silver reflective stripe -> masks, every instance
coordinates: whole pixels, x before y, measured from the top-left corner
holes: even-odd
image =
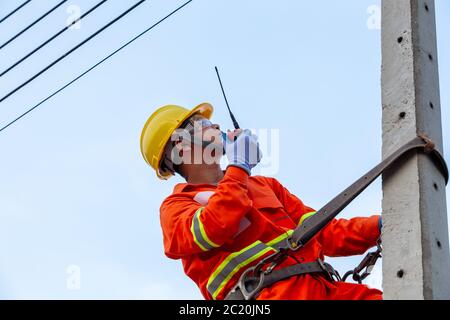
[[[207,251],[215,248],[219,246],[217,245],[210,240],[208,238],[205,232],[201,221],[200,220],[200,214],[203,210],[205,208],[201,208],[196,211],[192,221],[191,231],[193,235],[195,243],[204,251]]]
[[[235,274],[255,260],[257,260],[269,251],[275,252],[287,244],[286,241],[292,234],[294,230],[289,230],[265,244],[260,241],[257,241],[238,252],[230,254],[214,271],[210,277],[207,286],[207,288],[214,300]]]
[[[293,233],[293,230],[290,230],[288,231],[277,238],[273,240],[268,243],[267,244],[273,248],[278,251],[279,250],[282,248],[289,247],[287,240]]]
[[[212,297],[215,299],[220,292],[226,285],[234,274],[236,274],[239,270],[257,259],[266,253],[274,249],[259,241],[258,241],[253,244],[249,246],[238,252],[232,254],[228,256],[216,270],[213,274],[210,279],[210,283],[208,283],[207,288]]]

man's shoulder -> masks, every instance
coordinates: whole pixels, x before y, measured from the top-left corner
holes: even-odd
[[[204,204],[208,201],[203,201],[206,196],[207,200],[214,192],[214,188],[210,185],[193,185],[186,183],[180,183],[175,186],[172,193],[165,198],[162,203],[160,209],[169,208],[175,205],[185,206],[189,205],[193,203],[198,204]]]
[[[254,175],[256,176],[251,176],[250,179],[251,182],[260,183],[267,185],[268,185],[272,186],[274,181],[277,182],[278,182],[275,178],[271,177],[264,176],[260,175]]]
[[[189,192],[177,190],[177,191],[174,190],[172,194],[168,195],[162,202],[160,208],[160,212],[164,211],[165,208],[169,208],[174,205],[178,203],[184,203],[187,201],[192,201],[193,197],[193,195]]]

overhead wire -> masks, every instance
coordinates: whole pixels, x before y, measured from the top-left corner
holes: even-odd
[[[6,74],[12,70],[27,59],[37,52],[52,41],[65,32],[71,27],[80,21],[109,0],[102,0],[91,8],[78,18],[61,30],[44,42],[30,52],[7,68],[7,69],[0,73],[0,77],[4,76]]]
[[[4,101],[10,97],[15,93],[40,76],[47,71],[52,67],[58,63],[88,42],[105,30],[123,18],[139,6],[147,0],[141,0],[136,3],[117,17],[98,30],[87,38],[68,51],[48,65],[43,69],[21,84],[0,99],[0,103],[4,102]]]
[[[15,35],[1,45],[0,46],[0,50],[12,42],[39,22],[49,15],[61,6],[66,2],[69,0],[62,0],[57,4],[38,18]]]
[[[2,23],[9,18],[14,14],[21,9],[26,5],[32,1],[30,0],[28,0],[24,2],[11,12],[4,17],[0,19],[0,24]]]
[[[91,67],[69,82],[51,94],[15,119],[4,126],[0,130],[2,132],[9,127],[27,115],[47,101],[83,77],[92,71],[118,53],[151,30],[158,25],[183,8],[194,0],[189,0],[166,16],[145,30],[123,45],[111,53]]]

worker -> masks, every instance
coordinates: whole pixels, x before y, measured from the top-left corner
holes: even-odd
[[[276,179],[262,176],[252,176],[251,172],[261,159],[262,154],[256,136],[248,130],[236,130],[223,134],[219,125],[210,122],[214,107],[204,102],[191,110],[175,105],[164,106],[155,111],[146,122],[141,135],[141,152],[147,163],[155,170],[158,177],[165,180],[178,173],[187,183],[176,184],[171,195],[164,200],[160,208],[160,221],[162,229],[165,255],[172,259],[181,259],[185,274],[196,283],[205,299],[226,299],[244,272],[277,250],[277,245],[283,242],[296,227],[315,214],[315,210],[302,202],[299,198],[292,194]],[[323,264],[324,256],[332,257],[358,255],[375,246],[380,234],[381,216],[376,215],[369,217],[360,217],[349,219],[335,219],[325,227],[302,248],[291,253],[275,270],[298,264]],[[257,293],[256,299],[266,300],[273,299],[301,300],[320,299],[347,300],[360,299],[369,300],[382,299],[382,292],[362,284],[342,282],[333,277],[334,271],[324,268],[322,272],[315,272],[295,275],[271,284]],[[225,152],[229,164],[224,172],[221,168],[219,160]]]

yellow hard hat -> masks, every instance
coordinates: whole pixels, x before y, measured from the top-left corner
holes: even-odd
[[[166,105],[156,110],[149,118],[145,124],[141,134],[140,144],[141,152],[146,162],[155,170],[158,177],[165,180],[174,175],[170,172],[160,170],[160,167],[164,151],[167,143],[170,139],[175,130],[181,126],[185,120],[198,113],[208,119],[211,118],[213,111],[212,105],[208,103],[202,103],[191,110],[175,105]]]

